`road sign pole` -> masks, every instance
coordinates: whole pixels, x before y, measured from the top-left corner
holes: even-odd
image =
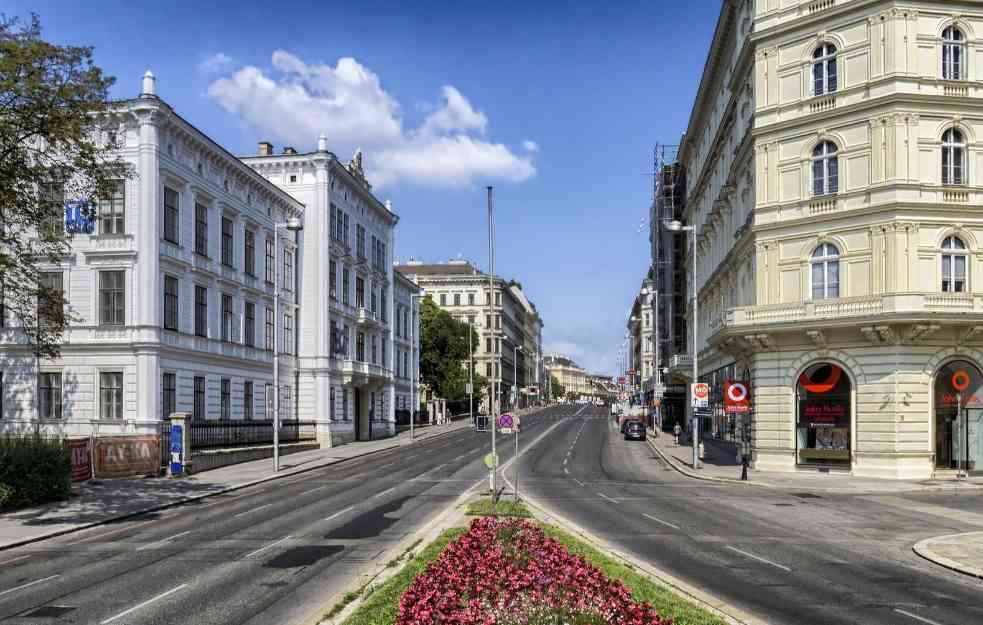
[[[514,427],[515,449],[515,454],[513,458],[513,462],[515,466],[514,500],[518,503],[519,497],[519,464],[518,460],[519,446],[519,426],[517,422]]]

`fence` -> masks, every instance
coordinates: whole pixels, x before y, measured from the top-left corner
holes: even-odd
[[[199,421],[190,423],[190,437],[192,450],[268,445],[273,444],[273,420],[262,420],[260,421]],[[282,421],[279,430],[279,443],[284,444],[316,439],[316,421]]]

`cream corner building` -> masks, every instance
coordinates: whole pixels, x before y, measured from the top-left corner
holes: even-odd
[[[872,477],[927,478],[956,468],[983,469],[983,392],[983,239],[983,7],[977,2],[915,2],[856,0],[725,0],[680,154],[687,181],[686,223],[696,224],[696,280],[699,297],[700,376],[712,384],[718,404],[724,379],[748,379],[753,387],[752,435],[755,467],[768,470],[835,469]],[[687,232],[687,264],[695,258]]]

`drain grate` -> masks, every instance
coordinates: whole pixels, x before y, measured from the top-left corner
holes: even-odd
[[[49,618],[58,618],[76,610],[76,607],[62,606],[55,606],[43,606],[25,614],[26,617]]]

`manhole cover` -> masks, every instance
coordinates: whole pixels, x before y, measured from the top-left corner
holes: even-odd
[[[64,606],[43,606],[25,614],[27,617],[50,618],[58,618],[78,609],[74,607]]]

